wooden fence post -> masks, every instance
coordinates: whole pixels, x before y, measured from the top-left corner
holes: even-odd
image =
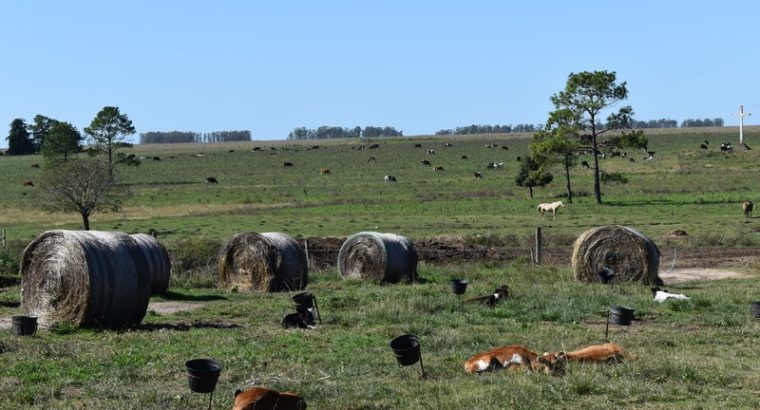
[[[538,266],[539,265],[541,264],[541,260],[542,254],[543,243],[541,231],[541,227],[537,227],[535,233],[535,262]]]
[[[6,240],[6,230],[4,227],[2,230],[2,236],[1,240],[2,244],[2,248],[5,249],[7,245]]]

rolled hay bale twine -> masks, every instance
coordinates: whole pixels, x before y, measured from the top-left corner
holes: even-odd
[[[610,268],[614,273],[614,282],[636,281],[651,285],[663,283],[658,275],[660,253],[658,247],[650,239],[633,229],[617,225],[609,225],[588,230],[579,236],[574,245],[572,257],[572,268],[576,279],[583,282],[602,282],[597,273],[604,268]]]
[[[131,236],[142,252],[147,262],[149,271],[151,278],[151,294],[160,294],[167,290],[169,283],[171,267],[170,257],[166,249],[156,238],[151,235],[145,234],[132,234]]]
[[[300,244],[287,234],[276,232],[254,233],[248,232],[237,234],[221,248],[219,258],[220,282],[226,285],[235,286],[239,289],[272,292],[298,290],[304,289],[307,284],[308,268],[306,255]]]
[[[400,281],[410,282],[416,280],[418,256],[415,246],[408,238],[393,233],[361,232],[351,236],[343,243],[338,254],[338,266],[340,274],[346,278],[371,278],[378,282],[396,283]]]
[[[37,316],[41,326],[48,327],[64,322],[79,326],[90,326],[114,328],[140,323],[146,313],[151,287],[151,280],[148,264],[143,253],[137,244],[128,234],[118,232],[52,230],[42,233],[23,250],[21,265],[21,309],[31,316]]]

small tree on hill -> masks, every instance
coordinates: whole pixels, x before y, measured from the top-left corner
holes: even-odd
[[[29,127],[30,132],[31,131],[35,152],[40,152],[45,140],[53,126],[57,121],[53,119],[39,114],[34,117],[33,122]]]
[[[545,186],[553,180],[553,174],[545,170],[544,167],[531,156],[527,156],[522,162],[518,174],[515,179],[516,185],[523,187],[528,187],[530,198],[533,199],[533,188]]]
[[[107,166],[100,161],[78,159],[67,162],[57,167],[48,169],[43,177],[39,190],[40,203],[43,208],[53,212],[78,212],[82,218],[84,231],[90,229],[89,217],[94,213],[109,210],[116,211],[120,209],[121,203],[120,198],[126,193],[117,189],[116,183]]]
[[[560,163],[564,169],[566,184],[566,194],[568,202],[572,203],[572,195],[570,173],[570,169],[576,165],[576,157],[584,148],[581,143],[576,123],[577,117],[572,110],[556,110],[551,114],[544,129],[534,134],[529,147],[535,161],[539,162],[544,166],[549,166],[553,163]]]
[[[106,106],[99,112],[88,127],[84,129],[85,133],[92,138],[96,150],[107,155],[109,175],[113,175],[113,155],[116,150],[124,145],[126,137],[135,133],[135,129],[126,114],[121,114],[118,107]]]
[[[25,121],[20,118],[12,120],[8,137],[6,139],[8,142],[8,148],[7,153],[11,155],[20,155],[31,154],[35,152],[34,145],[30,137]]]
[[[42,153],[46,160],[51,164],[55,164],[61,162],[67,162],[70,154],[76,153],[81,150],[81,142],[83,138],[79,131],[71,124],[67,122],[61,122],[55,121],[43,143],[42,149]]]

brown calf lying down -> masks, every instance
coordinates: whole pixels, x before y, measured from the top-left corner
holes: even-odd
[[[237,390],[235,393],[235,402],[232,410],[303,410],[307,407],[305,401],[294,393],[288,392],[279,393],[273,390],[261,387],[254,387],[244,391]]]
[[[483,353],[477,354],[466,361],[464,367],[466,372],[473,373],[503,369],[510,370],[525,370],[532,371],[559,376],[565,374],[565,367],[566,359],[563,353],[545,353],[541,355],[522,346],[518,345],[510,345],[496,348]]]
[[[567,353],[559,352],[553,354],[564,354],[568,361],[595,362],[614,363],[620,363],[624,359],[635,359],[635,356],[626,354],[621,346],[614,343],[606,343],[599,345],[593,345]]]

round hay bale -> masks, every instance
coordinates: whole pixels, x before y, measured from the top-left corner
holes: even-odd
[[[344,277],[353,278],[371,278],[378,282],[396,283],[400,281],[410,282],[416,280],[418,256],[415,246],[408,238],[393,233],[361,232],[351,236],[343,243],[338,254],[338,266],[340,274]]]
[[[658,248],[651,240],[640,233],[630,228],[617,225],[611,225],[591,229],[585,232],[575,241],[572,258],[572,268],[577,280],[585,282],[602,282],[597,273],[604,268],[610,268],[614,273],[614,282],[636,281],[651,285],[661,284],[662,282],[658,275],[660,253]]]
[[[242,290],[252,290],[273,292],[282,291],[300,290],[305,288],[307,284],[308,268],[306,255],[300,244],[294,239],[286,234],[277,232],[253,233],[238,233],[221,248],[219,258],[220,280],[223,284],[235,286]]]
[[[21,265],[21,307],[28,315],[37,316],[40,325],[48,327],[64,321],[78,326],[93,326],[115,328],[140,323],[146,313],[150,294],[151,280],[148,264],[142,251],[129,235],[119,232],[79,231],[54,230],[45,232],[33,240],[23,251]]]
[[[160,294],[167,290],[169,283],[171,267],[170,257],[165,247],[153,236],[146,234],[132,234],[131,236],[143,253],[148,265],[148,270],[151,277],[151,294]]]

